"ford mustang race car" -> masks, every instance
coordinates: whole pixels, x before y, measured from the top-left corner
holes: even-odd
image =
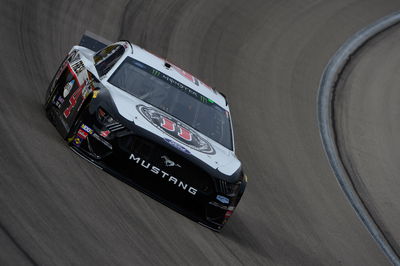
[[[45,104],[46,115],[69,144],[72,150],[100,168],[193,220],[215,231],[220,231],[237,206],[245,190],[247,179],[242,170],[241,164],[235,155],[233,132],[229,108],[225,97],[190,74],[168,62],[127,41],[121,41],[107,45],[88,35],[84,35],[80,45],[73,47],[64,60],[52,80],[46,93]]]

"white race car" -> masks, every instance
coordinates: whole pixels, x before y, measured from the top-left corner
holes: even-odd
[[[56,73],[47,91],[45,103],[46,114],[74,151],[104,170],[188,217],[216,231],[220,231],[238,205],[247,183],[247,179],[243,173],[241,165],[235,154],[232,126],[229,108],[225,97],[190,74],[168,62],[124,40],[107,46],[90,35],[84,35],[80,46],[74,46]]]

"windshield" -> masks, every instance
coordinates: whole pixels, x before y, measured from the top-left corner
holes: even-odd
[[[109,83],[154,106],[172,115],[198,131],[229,149],[233,151],[229,111],[228,112],[211,100],[163,73],[149,66],[128,56],[108,80]]]

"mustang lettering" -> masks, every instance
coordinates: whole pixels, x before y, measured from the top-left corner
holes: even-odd
[[[186,191],[193,195],[196,195],[197,191],[197,189],[192,187],[173,176],[163,171],[147,162],[139,157],[134,157],[136,156],[132,153],[129,157],[129,159],[134,161],[141,166],[145,168],[150,170],[153,173],[157,175],[161,173],[161,177],[164,179],[166,177],[170,177],[167,180],[172,183]]]

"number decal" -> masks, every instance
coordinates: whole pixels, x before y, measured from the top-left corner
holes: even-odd
[[[191,141],[192,140],[192,136],[189,130],[188,130],[184,128],[179,126],[179,131],[178,136],[187,141]]]
[[[192,139],[192,135],[190,131],[183,127],[179,125],[165,117],[162,117],[162,121],[161,126],[162,127],[167,130],[171,132],[175,132],[178,127],[178,136],[184,140],[187,141],[191,141]]]
[[[162,122],[161,126],[165,129],[170,130],[168,131],[174,132],[176,127],[175,128],[175,123],[168,119],[164,117],[162,117]]]
[[[63,112],[65,118],[68,118],[71,112],[71,111],[75,106],[79,98],[82,94],[82,90],[85,85],[86,85],[86,80],[74,93],[70,98],[69,101],[70,104],[67,109]]]
[[[203,137],[188,125],[178,120],[174,117],[155,108],[149,107],[142,105],[137,105],[136,108],[141,115],[150,123],[165,134],[174,139],[163,138],[174,147],[180,147],[178,143],[183,144],[199,152],[212,155],[216,153],[215,150],[209,142]],[[178,149],[185,152],[184,148],[176,148]]]

